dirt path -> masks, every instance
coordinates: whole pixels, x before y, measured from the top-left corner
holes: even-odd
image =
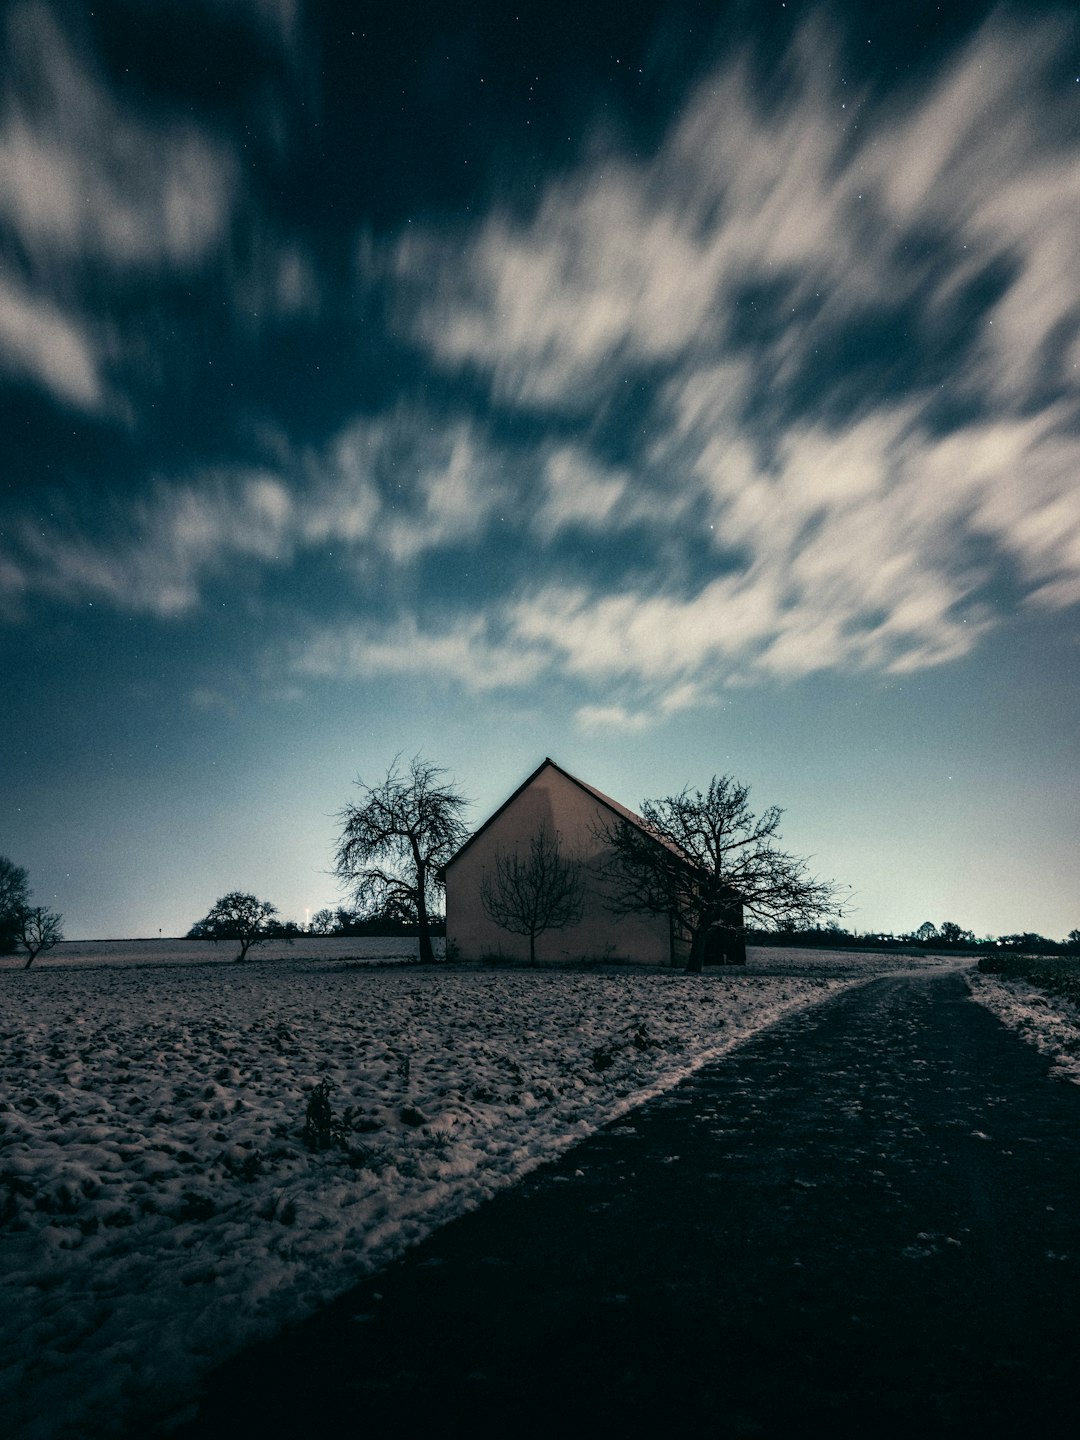
[[[960,975],[882,978],[780,1025],[438,1234],[303,1328],[225,1367],[185,1436],[345,1435],[662,1434],[693,1424],[705,1435],[850,1436],[1008,1436],[1071,1433],[1080,1405],[1080,1089],[1048,1077],[1046,1062],[969,999]]]

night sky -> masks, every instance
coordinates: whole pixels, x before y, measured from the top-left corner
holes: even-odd
[[[547,755],[629,805],[729,771],[785,810],[784,841],[855,891],[849,926],[892,930],[950,918],[983,934],[1031,930],[1058,937],[1080,923],[1080,26],[1071,7],[899,4],[398,3],[392,6],[293,0],[33,0],[0,8],[0,494],[1,852],[29,868],[35,901],[62,910],[69,938],[181,934],[227,889],[252,889],[294,920],[341,897],[330,871],[337,812],[400,751],[448,766],[482,818]]]

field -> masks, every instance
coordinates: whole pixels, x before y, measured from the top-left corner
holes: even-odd
[[[66,941],[39,958],[33,968],[43,969],[74,965],[80,968],[101,964],[116,966],[133,965],[220,964],[233,962],[237,946],[232,942],[219,943],[170,938],[161,939]],[[364,938],[305,936],[295,941],[277,940],[266,942],[250,952],[250,959],[355,962],[369,964],[407,961],[417,959],[417,941],[408,937]],[[17,968],[21,962],[15,957],[0,957],[0,968]],[[433,942],[437,954],[442,954],[443,940],[437,937]]]
[[[1053,1061],[1053,1075],[1080,1084],[1080,962],[1066,957],[1007,956],[993,958],[993,969],[971,971],[967,979],[973,997]]]
[[[744,973],[594,973],[387,966],[405,941],[304,941],[237,966],[225,952],[166,941],[65,946],[24,972],[17,960],[1,962],[0,1211],[0,1430],[13,1437],[109,1434],[183,1402],[204,1370],[244,1344],[309,1311],[425,1234],[595,1128],[785,1014],[899,963],[892,957],[758,950]],[[319,1094],[331,1112],[304,1137]]]
[[[1027,982],[1075,1007],[1080,1006],[1080,959],[1062,956],[1008,955],[992,955],[980,962],[979,972],[998,976],[1005,980],[1018,980]]]

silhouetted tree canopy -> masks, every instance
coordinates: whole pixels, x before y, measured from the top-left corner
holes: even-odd
[[[641,813],[645,829],[621,817],[602,824],[597,834],[612,852],[606,873],[612,905],[619,911],[670,915],[691,937],[689,970],[702,970],[709,938],[714,931],[732,928],[733,909],[740,901],[747,916],[774,927],[786,922],[805,927],[829,914],[843,915],[840,886],[809,874],[805,860],[778,848],[780,809],[771,805],[758,816],[748,807],[749,787],[728,776],[712,777],[705,791],[685,789],[676,795],[643,802]]]
[[[304,935],[305,931],[303,926],[297,920],[288,920],[284,921],[272,919],[267,922],[266,933],[266,938],[285,939],[291,941]]]
[[[22,914],[29,904],[28,872],[7,857],[0,855],[0,954],[11,954],[17,949],[20,939],[20,928]]]
[[[584,899],[584,883],[580,861],[562,854],[560,834],[550,835],[542,824],[532,838],[525,855],[518,849],[495,852],[493,873],[484,873],[481,884],[481,901],[488,915],[501,928],[528,938],[530,965],[536,965],[536,938],[549,930],[558,930],[577,923],[581,918]]]
[[[420,960],[430,964],[434,959],[429,912],[437,903],[440,869],[467,837],[461,814],[468,802],[459,789],[442,778],[448,772],[417,755],[403,773],[397,756],[384,779],[372,786],[357,778],[360,800],[340,812],[341,832],[335,855],[335,873],[351,890],[363,914],[392,914],[417,922]]]
[[[188,938],[212,940],[215,944],[225,940],[238,942],[240,949],[235,961],[243,961],[250,949],[272,937],[272,919],[278,912],[274,905],[247,892],[231,892],[218,899],[205,917],[194,925],[188,933]]]
[[[973,932],[952,921],[943,921],[938,930],[938,939],[947,945],[967,944],[975,942],[975,936]]]

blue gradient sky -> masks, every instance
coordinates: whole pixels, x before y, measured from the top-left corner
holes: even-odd
[[[294,0],[110,0],[92,5],[0,5],[0,664],[3,668],[0,852],[29,867],[36,899],[63,911],[69,938],[183,933],[227,889],[253,889],[293,918],[342,898],[329,872],[338,812],[353,784],[418,751],[452,770],[482,819],[546,754],[630,805],[730,771],[785,810],[784,840],[854,890],[853,926],[896,930],[950,918],[986,934],[1079,926],[1080,660],[1080,31],[1068,8],[970,5],[638,4],[370,7]]]

